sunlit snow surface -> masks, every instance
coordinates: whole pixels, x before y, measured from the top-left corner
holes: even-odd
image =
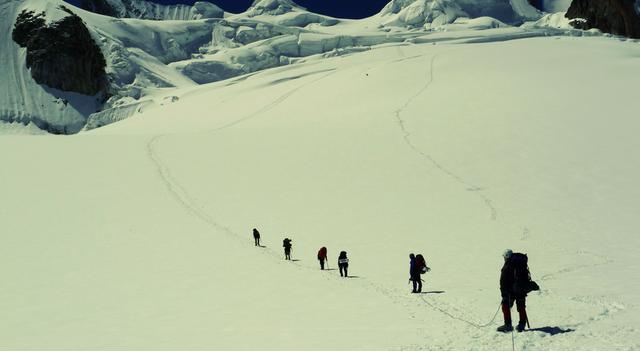
[[[518,36],[581,35],[585,33],[570,29],[566,24],[561,30],[545,26],[522,28],[509,26],[538,21],[544,15],[524,0],[394,0],[376,15],[362,20],[337,19],[309,12],[287,0],[256,0],[248,10],[239,14],[224,13],[199,3],[194,7],[175,7],[144,3],[133,3],[138,10],[164,19],[191,18],[194,20],[143,20],[132,18],[113,18],[81,10],[59,0],[16,0],[0,3],[0,60],[3,64],[0,77],[5,83],[0,88],[0,121],[27,124],[32,123],[49,132],[69,134],[98,127],[125,119],[152,101],[158,91],[220,81],[271,68],[298,63],[315,55],[338,56],[370,49],[378,45],[405,42],[484,37],[488,35],[476,30],[508,26],[508,33],[519,32]],[[23,10],[44,11],[48,22],[59,20],[73,12],[82,18],[105,57],[109,82],[108,97],[90,97],[58,91],[35,83],[25,64],[26,51],[12,40],[11,35],[16,16]],[[442,38],[437,34],[473,30],[462,35],[453,33]],[[116,6],[118,12],[128,12],[121,4]]]
[[[157,90],[124,121],[73,136],[1,136],[0,141],[0,258],[0,350],[510,350],[513,336],[494,332],[502,317],[491,320],[499,305],[498,277],[504,248],[529,253],[532,274],[543,290],[527,298],[532,331],[514,334],[516,350],[634,350],[640,348],[638,301],[640,297],[637,224],[640,172],[636,82],[640,81],[640,47],[636,42],[604,37],[533,37],[526,28],[492,28],[497,22],[478,18],[471,22],[492,29],[448,31],[333,57],[316,56],[294,65],[275,68],[206,85]],[[423,253],[432,271],[424,276],[426,295],[409,294],[408,253]],[[349,252],[351,278],[341,278],[335,269],[338,251]],[[321,246],[328,247],[331,271],[320,271],[315,256]],[[283,237],[293,238],[293,262],[282,260]],[[262,233],[264,248],[254,247],[250,229],[257,227]],[[14,134],[16,126],[0,123],[0,134]],[[464,28],[470,22],[460,21],[450,28]]]

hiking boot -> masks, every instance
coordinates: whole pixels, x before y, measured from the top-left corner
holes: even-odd
[[[498,333],[499,332],[503,332],[505,333],[513,331],[513,326],[510,324],[505,324],[497,328]]]
[[[525,330],[526,322],[520,321],[522,322],[519,322],[516,328],[517,331],[519,332],[523,332]]]

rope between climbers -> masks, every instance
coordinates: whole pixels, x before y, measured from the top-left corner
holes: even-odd
[[[492,324],[494,321],[500,310],[501,304],[499,304],[497,309],[491,320],[487,323],[482,325],[477,324],[457,316],[452,315],[452,314],[445,310],[444,310],[429,302],[422,296],[419,297],[424,301],[422,302],[424,302],[432,308],[448,316],[453,319],[463,322],[472,326],[479,329],[484,328]]]

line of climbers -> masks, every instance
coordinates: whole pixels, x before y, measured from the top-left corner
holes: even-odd
[[[347,272],[349,259],[347,257],[346,251],[341,251],[338,257],[338,265],[341,277],[349,277]],[[326,262],[328,269],[328,263],[327,248],[323,247],[318,251],[317,258],[319,262],[321,270],[323,270]]]
[[[526,297],[529,292],[539,290],[538,284],[531,280],[527,255],[522,253],[515,253],[508,248],[503,254],[504,264],[501,270],[500,281],[501,307],[505,324],[496,329],[500,332],[513,332],[513,327],[511,315],[511,309],[515,301],[519,317],[519,321],[516,327],[517,332],[522,332],[529,323],[526,311]],[[412,293],[422,293],[422,281],[421,275],[430,271],[422,254],[415,255],[411,252],[409,266],[409,279],[413,284]],[[346,251],[341,251],[338,257],[338,265],[341,277],[348,277],[347,271],[349,262]],[[320,264],[320,269],[324,270],[326,264],[328,269],[327,247],[321,247],[317,254],[317,258]],[[292,239],[286,238],[283,241],[285,260],[291,260]],[[253,235],[256,246],[260,246],[260,232],[254,228]]]

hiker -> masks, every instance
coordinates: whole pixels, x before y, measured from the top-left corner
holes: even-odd
[[[255,228],[253,228],[253,235],[255,243],[255,246],[260,246],[260,235],[259,231]]]
[[[518,253],[514,253],[511,249],[506,249],[503,255],[505,263],[501,270],[500,281],[500,288],[502,300],[501,306],[504,317],[504,324],[496,329],[500,332],[511,332],[513,328],[511,314],[511,308],[515,302],[519,316],[519,321],[516,328],[518,332],[523,332],[528,322],[525,301],[527,295],[530,291],[539,290],[539,286],[535,282],[531,281],[530,273],[528,267],[528,258],[526,254]]]
[[[292,239],[286,238],[283,240],[283,244],[285,256],[285,260],[291,260],[291,257],[290,257],[292,245],[291,243]]]
[[[349,260],[348,260],[346,251],[341,251],[338,258],[338,265],[341,277],[346,277],[349,275],[347,274],[348,264]]]
[[[412,252],[409,256],[410,260],[410,281],[412,281],[413,285],[412,293],[421,293],[422,287],[422,283],[421,274],[425,273],[430,269],[426,266],[426,262],[422,254],[414,255]]]
[[[320,263],[321,270],[324,270],[324,266],[326,261],[327,261],[327,249],[326,247],[322,247],[318,252],[317,257]]]

